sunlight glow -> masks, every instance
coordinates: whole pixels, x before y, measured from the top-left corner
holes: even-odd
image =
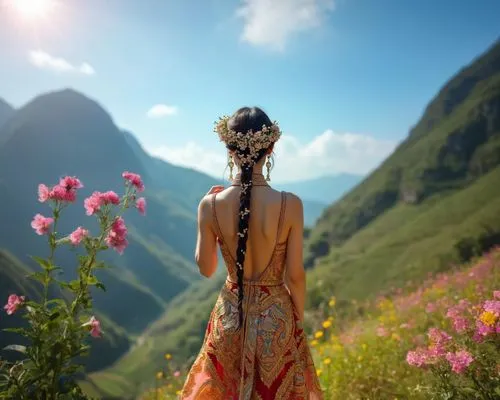
[[[48,17],[53,9],[55,4],[55,0],[8,0],[7,5],[15,11],[19,13],[21,17],[31,20],[36,20]]]

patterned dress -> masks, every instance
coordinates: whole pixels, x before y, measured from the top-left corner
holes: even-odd
[[[290,295],[284,284],[284,277],[287,242],[276,243],[269,263],[258,279],[244,281],[244,322],[242,328],[238,330],[238,290],[235,260],[224,241],[217,218],[215,207],[215,194],[212,198],[212,210],[219,243],[228,271],[228,276],[209,319],[202,348],[189,373],[180,398],[198,400],[323,400],[323,395],[317,377],[306,338]],[[282,192],[282,197],[277,242],[281,233],[286,206],[286,194]]]

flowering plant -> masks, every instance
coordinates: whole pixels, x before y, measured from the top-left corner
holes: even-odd
[[[0,398],[19,399],[82,399],[86,397],[76,383],[75,377],[82,367],[75,361],[80,357],[87,355],[90,346],[87,342],[88,335],[98,339],[103,334],[100,322],[92,313],[91,287],[106,289],[96,276],[97,270],[106,266],[96,258],[99,252],[111,248],[122,254],[127,245],[127,229],[121,215],[125,209],[135,206],[141,214],[145,213],[145,198],[136,198],[137,193],[145,190],[140,175],[124,171],[122,175],[125,180],[125,193],[121,198],[113,191],[95,192],[83,202],[87,216],[96,215],[100,228],[100,233],[93,237],[88,230],[81,226],[62,238],[57,230],[57,224],[64,208],[76,201],[77,191],[84,186],[76,177],[65,176],[52,189],[41,183],[38,188],[38,201],[51,205],[52,217],[36,214],[31,224],[36,234],[47,236],[50,250],[48,258],[32,257],[42,269],[28,276],[41,284],[42,290],[39,298],[29,298],[23,295],[11,294],[4,308],[8,316],[21,311],[27,322],[23,327],[6,329],[25,338],[27,345],[11,345],[4,348],[22,354],[19,361],[9,362],[0,360]],[[62,245],[82,246],[87,254],[78,256],[77,278],[69,281],[58,280],[54,274],[63,269],[55,264],[55,250]],[[60,297],[50,298],[49,290],[52,285],[60,286]],[[115,213],[114,206],[119,207]]]

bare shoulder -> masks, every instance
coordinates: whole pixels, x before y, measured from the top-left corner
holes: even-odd
[[[286,197],[287,211],[288,215],[292,218],[294,219],[298,219],[302,218],[303,210],[303,205],[302,201],[299,196],[293,193],[289,192],[285,192]]]
[[[205,195],[201,200],[199,203],[198,208],[199,216],[203,217],[207,216],[205,217],[211,216],[212,212],[212,203],[214,195],[215,194],[211,194],[209,195]]]

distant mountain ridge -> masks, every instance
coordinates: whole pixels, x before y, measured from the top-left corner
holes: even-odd
[[[1,98],[0,99],[0,129],[1,129],[5,122],[13,115],[15,111],[13,107]],[[0,137],[0,141],[1,143],[1,139]]]

